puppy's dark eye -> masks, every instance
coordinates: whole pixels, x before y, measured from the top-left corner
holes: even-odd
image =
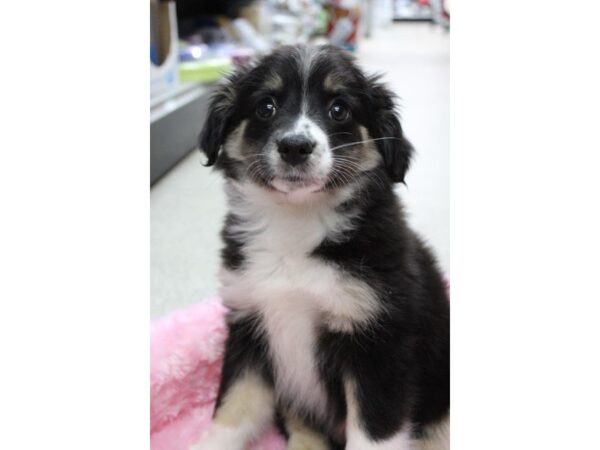
[[[275,115],[276,111],[276,105],[274,99],[270,97],[266,97],[258,102],[257,106],[256,111],[257,116],[262,119],[267,119]]]
[[[335,101],[331,106],[329,112],[330,117],[338,122],[342,122],[347,121],[350,115],[350,112],[347,106],[343,102],[339,101]]]

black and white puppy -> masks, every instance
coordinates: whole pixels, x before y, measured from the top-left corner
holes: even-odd
[[[215,92],[199,144],[208,157],[208,165],[213,165],[225,175],[229,210],[222,233],[223,240],[221,294],[230,311],[227,317],[229,333],[213,426],[193,449],[240,450],[273,421],[283,426],[288,436],[288,449],[406,450],[410,449],[448,449],[449,385],[449,304],[443,281],[432,254],[409,228],[392,185],[404,180],[413,149],[403,135],[392,93],[374,77],[366,76],[347,53],[330,46],[314,47],[282,47],[251,66],[237,71]]]

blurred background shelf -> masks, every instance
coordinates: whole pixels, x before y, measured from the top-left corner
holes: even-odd
[[[213,86],[199,83],[182,83],[154,97],[151,101],[150,125],[151,159],[150,181],[152,185],[157,181],[188,153],[197,147],[197,139],[204,120],[209,100]]]

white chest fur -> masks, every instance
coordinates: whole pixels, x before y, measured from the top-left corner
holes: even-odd
[[[327,237],[334,239],[350,225],[349,219],[337,213],[326,201],[311,205],[278,204],[264,194],[247,187],[242,199],[238,190],[230,200],[232,209],[242,220],[233,231],[244,244],[245,261],[242,269],[234,272],[222,271],[222,294],[225,304],[242,314],[246,311],[261,314],[268,339],[275,372],[276,394],[319,415],[326,415],[325,392],[318,373],[315,349],[317,328],[323,325],[336,330],[348,330],[373,318],[377,310],[375,295],[368,285],[342,272],[338,267],[311,256],[312,251]]]

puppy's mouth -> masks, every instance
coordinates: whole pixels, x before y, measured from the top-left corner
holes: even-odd
[[[321,192],[325,186],[326,182],[327,181],[318,179],[299,177],[274,177],[270,184],[270,187],[277,192],[287,195],[293,195],[297,197],[302,197]]]

